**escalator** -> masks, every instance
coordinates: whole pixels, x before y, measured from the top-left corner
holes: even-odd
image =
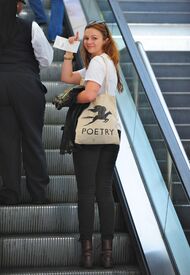
[[[59,155],[59,147],[62,133],[61,128],[64,123],[67,111],[67,108],[57,111],[51,103],[53,97],[62,92],[67,85],[60,81],[60,75],[63,58],[63,52],[59,50],[54,49],[54,58],[53,63],[49,68],[41,70],[41,78],[48,91],[46,98],[45,124],[43,135],[43,141],[45,148],[50,179],[50,183],[48,187],[48,196],[50,203],[46,205],[34,205],[30,204],[30,197],[26,189],[25,177],[23,172],[21,187],[22,191],[22,204],[18,206],[0,206],[0,274],[6,274],[10,275],[17,274],[39,274],[63,274],[67,275],[76,274],[92,274],[97,275],[114,274],[139,275],[143,273],[139,265],[138,258],[126,224],[123,215],[118,196],[115,191],[115,200],[116,216],[115,235],[113,247],[114,268],[106,270],[100,267],[101,239],[100,241],[98,210],[95,206],[95,219],[94,230],[95,232],[93,240],[95,267],[90,270],[83,269],[79,265],[81,249],[80,248],[77,213],[77,191],[72,159],[71,155]],[[63,33],[66,38],[71,34],[72,30],[66,15]],[[34,18],[28,3],[20,16],[29,19]],[[50,1],[43,1],[48,15],[50,14]],[[44,32],[47,33],[47,27],[43,27]],[[78,67],[76,59],[74,67]]]
[[[189,139],[189,117],[190,105],[189,92],[190,70],[189,66],[190,62],[190,53],[185,45],[187,41],[188,32],[186,31],[189,25],[190,13],[190,3],[187,1],[147,1],[148,0],[136,1],[127,0],[125,1],[117,1],[124,15],[126,22],[130,23],[130,29],[133,30],[137,27],[142,26],[142,33],[146,34],[143,30],[143,26],[146,31],[153,35],[153,30],[157,31],[158,27],[162,30],[163,34],[157,37],[153,36],[158,44],[164,43],[159,47],[163,50],[155,50],[152,41],[153,48],[146,51],[149,60],[168,108],[185,151],[188,159],[190,158],[189,149],[190,144]],[[186,195],[180,180],[176,173],[175,168],[167,158],[168,156],[166,152],[164,141],[159,132],[159,127],[151,114],[149,104],[139,82],[138,100],[139,114],[152,147],[157,159],[165,181],[168,185],[168,188],[177,213],[185,233],[188,240],[190,239],[190,222],[188,213],[190,208],[189,200]],[[99,6],[104,16],[108,22],[112,22],[114,19],[112,14],[110,14],[108,2],[104,1],[98,1]],[[121,64],[125,76],[130,77],[130,66],[127,60]],[[174,31],[178,36],[178,40],[183,40],[179,43],[172,34]],[[171,51],[164,49],[166,43],[170,44]],[[132,83],[128,78],[129,89],[133,91]],[[164,35],[164,28],[168,30],[169,38]],[[126,56],[125,51],[121,54]],[[174,45],[176,43],[179,49]]]
[[[150,48],[146,50],[146,53],[155,75],[165,101],[185,151],[188,159],[190,159],[189,127],[190,95],[189,91],[190,73],[190,54],[188,45],[189,35],[190,5],[189,1],[183,0],[177,1],[173,0],[167,1],[148,1],[146,0],[138,1],[125,0],[127,1],[118,1],[119,5],[132,32],[136,39],[136,33],[135,29],[140,29],[144,36],[140,38],[148,48],[148,36],[152,35],[152,39],[149,40]],[[175,208],[188,240],[190,240],[190,222],[188,213],[190,208],[189,201],[186,197],[181,182],[174,172],[175,168],[170,167],[171,172],[168,176],[168,170],[162,173],[166,182],[173,181],[169,185],[170,195],[174,204]],[[151,116],[147,117],[146,112],[149,108],[143,95],[139,89],[139,95],[141,119],[145,128],[151,144],[156,155],[161,164],[164,160],[158,155],[164,154],[163,145],[164,141],[159,134],[158,125],[151,118]],[[106,13],[106,5],[102,6],[103,2],[99,1],[99,4],[103,13]]]
[[[189,91],[190,71],[190,52],[185,51],[157,52],[148,52],[147,54],[158,82],[172,118],[182,143],[188,159],[190,159],[190,151],[189,130],[190,122],[189,118],[190,106],[190,95]],[[189,202],[186,197],[181,186],[181,182],[173,175],[173,185],[171,191],[171,195],[172,199],[188,240],[190,245],[190,221],[188,215],[190,208]],[[156,132],[156,128],[154,124],[149,124],[145,122],[146,128],[155,127]],[[154,139],[150,135],[150,139],[155,143]],[[162,143],[162,140],[159,139],[158,142]]]
[[[121,60],[128,72],[126,77],[125,91],[122,96],[118,98],[118,105],[123,125],[121,149],[117,162],[114,180],[114,186],[116,213],[116,232],[113,247],[114,268],[110,270],[102,269],[99,264],[100,243],[98,211],[96,206],[94,229],[95,233],[93,241],[94,245],[95,267],[91,270],[86,270],[79,267],[80,253],[77,214],[77,196],[76,183],[71,155],[59,155],[59,147],[61,136],[61,127],[64,122],[67,111],[66,107],[58,112],[51,103],[53,96],[62,92],[66,85],[60,82],[60,74],[63,52],[54,49],[54,61],[51,67],[40,72],[42,79],[48,90],[45,118],[45,123],[43,139],[47,158],[49,175],[51,180],[48,189],[48,196],[51,202],[50,204],[41,206],[30,205],[30,198],[27,192],[23,172],[22,185],[22,200],[24,204],[20,206],[0,207],[0,247],[1,266],[0,274],[39,274],[92,274],[96,275],[115,274],[137,275],[144,274],[167,275],[173,274],[188,275],[188,254],[184,261],[183,257],[187,250],[186,240],[183,234],[163,179],[167,176],[161,174],[151,146],[144,130],[145,128],[141,120],[140,111],[146,115],[154,114],[151,107],[143,109],[139,101],[139,93],[144,97],[147,104],[150,104],[144,89],[134,64],[138,61],[133,55],[133,60],[121,36],[118,26],[120,19],[113,21],[114,15],[109,3],[115,1],[102,1],[108,3],[109,13],[112,14],[112,22],[105,18],[120,48]],[[68,36],[77,30],[79,22],[74,20],[72,16],[79,16],[79,1],[70,1],[65,1],[66,15],[64,30],[64,36]],[[82,4],[86,20],[103,17],[96,2],[85,0]],[[21,16],[33,16],[27,5],[25,10]],[[48,15],[51,1],[44,0]],[[81,65],[78,55],[75,61],[75,68]],[[160,159],[161,166],[166,171],[164,164],[165,159]],[[155,195],[151,197],[152,189],[157,190]],[[134,46],[129,39],[128,44],[129,48]],[[175,235],[176,244],[175,245],[171,233]],[[170,159],[170,151],[167,150],[167,158]],[[143,78],[149,82],[145,74]],[[164,145],[168,149],[168,144]]]

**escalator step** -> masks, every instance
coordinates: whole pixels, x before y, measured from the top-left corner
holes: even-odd
[[[182,184],[180,183],[182,182],[173,182],[173,200],[174,204],[188,204],[188,200],[184,191],[184,188]]]
[[[45,125],[43,129],[43,144],[45,149],[59,149],[62,135],[63,131],[62,133],[61,126],[59,125]]]
[[[31,205],[12,206],[6,207],[0,207],[0,235],[21,234],[41,234],[74,233],[78,233],[78,208],[77,204],[68,204],[54,204],[37,206]],[[115,232],[125,232],[125,226],[124,224],[120,206],[116,202],[115,206],[116,210]],[[98,232],[100,230],[99,226],[98,209],[97,205],[95,205],[95,213],[94,232]]]
[[[181,92],[185,93],[186,91],[187,93],[189,92],[190,78],[190,77],[176,77],[178,78],[172,77],[158,77],[157,80],[161,90],[163,93],[168,92],[168,93]],[[172,82],[172,86],[171,84]]]
[[[53,98],[57,95],[58,95],[64,92],[65,89],[74,85],[69,84],[65,84],[64,82],[58,81],[45,81],[42,83],[46,86],[47,90],[46,97],[46,101],[51,103]],[[55,108],[54,106],[54,110],[57,111]]]
[[[77,266],[79,265],[81,249],[78,234],[68,234],[70,235],[62,234],[64,235],[43,236],[35,235],[29,235],[17,237],[16,236],[4,237],[0,237],[1,249],[1,268],[42,267],[49,267],[72,266]],[[114,263],[120,265],[124,264],[128,265],[135,264],[136,260],[133,247],[132,246],[129,235],[125,233],[116,233],[113,243],[113,255]],[[99,261],[100,250],[101,244],[101,239],[99,234],[94,234],[93,242],[94,252],[94,261],[96,265]]]
[[[54,54],[53,61],[58,62],[59,61],[63,62],[64,58],[64,51],[56,48],[52,48],[54,49]]]
[[[62,60],[61,57],[61,53],[57,52],[56,53],[56,57],[53,58],[59,59],[60,57],[61,61],[56,61],[52,63],[50,67],[45,68],[41,69],[40,74],[42,82],[43,81],[61,81],[61,70],[63,62],[63,57]],[[75,70],[75,66],[76,66],[75,62],[73,60],[73,70]]]
[[[124,9],[123,14],[127,23],[133,23],[138,24],[136,23],[143,24],[154,24],[152,23],[159,24],[186,24],[190,23],[190,15],[189,17],[190,12],[188,11],[180,12],[180,13],[175,11],[168,13],[169,12],[165,11],[156,12],[158,11],[152,12],[148,12],[150,11],[145,12],[139,11],[141,12],[135,11],[125,11]],[[115,19],[112,11],[106,10],[108,11],[103,11],[103,16],[105,21],[111,23],[115,23]]]
[[[69,154],[64,155],[60,155],[59,150],[46,150],[46,156],[47,160],[48,172],[50,175],[74,175],[74,170],[72,156]]]
[[[45,124],[62,125],[64,124],[66,116],[68,109],[69,108],[65,107],[58,111],[59,110],[56,110],[54,105],[50,103],[48,103],[46,104],[45,117]]]
[[[190,230],[190,214],[189,216],[190,210],[190,206],[188,201],[186,204],[179,204],[175,205],[175,208],[177,213],[180,218],[180,221],[184,229],[186,229]]]
[[[56,203],[62,202],[66,203],[77,202],[77,187],[76,182],[75,175],[61,175],[59,176],[50,176],[50,182],[48,185],[47,192],[47,196],[51,203]],[[21,186],[21,194],[22,202],[26,203],[26,202],[30,203],[30,197],[26,187],[25,177],[22,177]]]
[[[71,267],[59,268],[52,268],[44,269],[46,268],[37,269],[33,269],[21,270],[21,269],[5,271],[2,270],[3,273],[0,274],[5,275],[141,275],[141,273],[137,267],[131,266],[116,266],[116,265],[110,270],[111,269],[107,270],[95,266],[92,270],[88,270],[78,267],[74,268],[76,267],[69,268]]]
[[[45,68],[41,70],[40,74],[42,82],[43,81],[60,81],[61,77],[61,72],[62,62],[53,62],[50,67]]]

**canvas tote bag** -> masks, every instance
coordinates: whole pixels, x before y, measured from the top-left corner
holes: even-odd
[[[116,101],[115,96],[110,95],[108,92],[107,64],[104,58],[103,58],[106,65],[106,78],[105,93],[98,95],[95,100],[91,102],[89,106],[82,112],[78,119],[78,120],[75,132],[75,144],[90,144],[94,145],[99,144],[119,144],[119,138],[117,126],[117,112]]]

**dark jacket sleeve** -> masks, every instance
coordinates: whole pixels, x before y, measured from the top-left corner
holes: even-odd
[[[66,117],[65,123],[63,127],[61,129],[63,130],[61,142],[60,147],[60,154],[67,154],[65,153],[71,154],[75,149],[76,151],[76,146],[74,141],[75,139],[75,130],[77,125],[78,119],[78,118],[84,109],[86,109],[89,105],[89,103],[84,103],[86,104],[73,104],[68,110]]]

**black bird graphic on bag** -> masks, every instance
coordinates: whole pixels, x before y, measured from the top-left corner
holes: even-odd
[[[84,117],[82,118],[87,119],[91,118],[93,120],[91,121],[87,124],[83,126],[86,126],[93,123],[94,122],[99,119],[100,120],[104,120],[105,123],[109,121],[110,120],[106,117],[111,114],[112,114],[109,110],[106,114],[106,108],[105,106],[97,105],[92,109],[87,109],[90,111],[94,112],[94,113],[98,112],[99,113],[95,116],[90,116]]]

